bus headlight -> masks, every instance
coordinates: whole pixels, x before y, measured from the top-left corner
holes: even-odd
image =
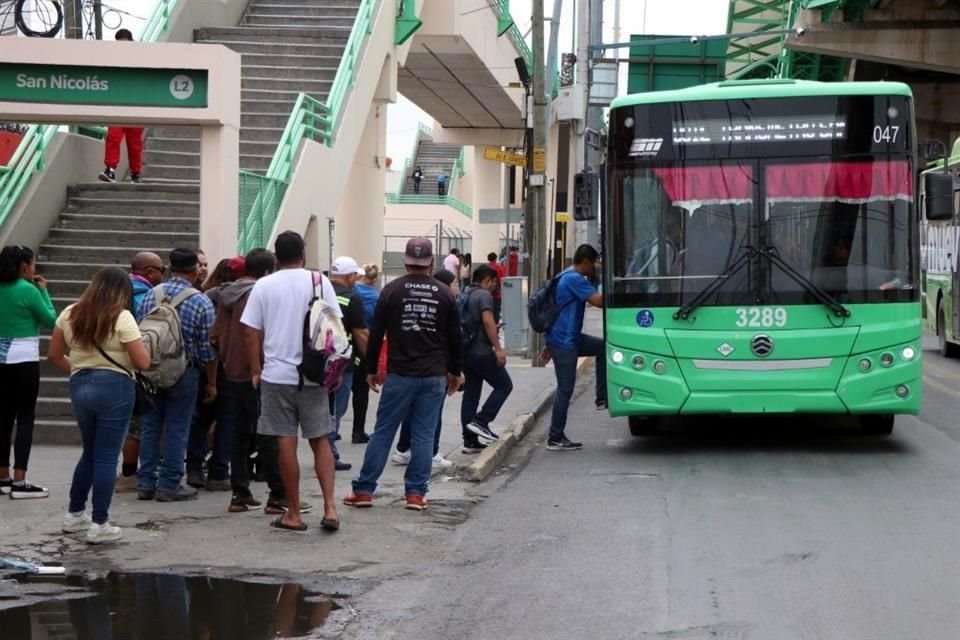
[[[907,346],[902,349],[901,354],[904,360],[908,361],[913,359],[917,355],[913,347]]]
[[[859,361],[858,366],[862,372],[866,372],[870,370],[872,366],[871,360],[864,358]]]
[[[633,368],[638,370],[642,369],[645,365],[645,360],[642,355],[637,355],[633,357],[632,362]]]
[[[624,353],[618,350],[614,350],[611,354],[612,361],[616,364],[621,364],[624,360]]]
[[[654,363],[653,367],[654,373],[661,374],[665,373],[667,367],[664,361],[659,360]]]
[[[880,357],[880,362],[883,366],[888,367],[892,365],[894,361],[894,357],[892,353],[883,353]]]
[[[619,392],[620,398],[624,401],[629,401],[632,397],[632,390],[628,388],[622,388]]]

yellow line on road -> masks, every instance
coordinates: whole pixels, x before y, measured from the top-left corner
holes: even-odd
[[[940,391],[960,399],[960,390],[954,389],[937,381],[926,375],[923,376],[924,383],[929,385]]]
[[[960,370],[951,369],[926,357],[923,361],[923,367],[929,367],[934,370],[943,375],[956,378],[960,381]]]

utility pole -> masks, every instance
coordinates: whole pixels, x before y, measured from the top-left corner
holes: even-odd
[[[82,0],[66,0],[63,2],[64,16],[64,34],[67,39],[83,39],[83,21]]]
[[[544,0],[533,0],[533,141],[532,162],[528,162],[528,194],[525,222],[528,241],[527,248],[531,260],[530,281],[531,292],[545,279],[547,270],[546,223],[546,156],[547,134],[546,109],[548,102],[545,79],[546,71],[544,52]],[[542,367],[539,356],[543,346],[543,336],[531,331],[528,351],[533,367]]]
[[[589,44],[593,45],[603,43],[603,0],[589,0]],[[599,133],[603,124],[603,107],[590,106],[590,95],[592,82],[588,80],[586,91],[587,96],[586,127],[594,132],[592,142],[598,145],[600,138]],[[592,146],[586,143],[585,148],[586,155],[585,160],[586,167],[600,173],[601,149],[597,146]],[[587,233],[586,242],[596,248],[600,249],[599,227],[597,218],[587,221]],[[620,1],[616,0],[615,28],[619,38],[619,13]],[[589,68],[593,65],[588,53],[588,79],[590,76]],[[594,212],[598,210],[598,204],[594,202]]]
[[[103,40],[103,19],[102,4],[101,0],[93,0],[93,16],[95,28],[95,40]]]

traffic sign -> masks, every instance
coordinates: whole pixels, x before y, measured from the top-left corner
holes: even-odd
[[[490,160],[519,167],[526,167],[526,159],[523,155],[513,153],[487,146],[484,150],[484,158]]]

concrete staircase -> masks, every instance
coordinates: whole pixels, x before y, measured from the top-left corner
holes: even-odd
[[[409,173],[406,177],[402,194],[407,195],[414,195],[414,184],[412,175],[418,166],[422,168],[424,175],[420,188],[420,195],[438,195],[437,178],[442,172],[448,176],[448,184],[449,188],[453,165],[461,153],[461,146],[457,145],[436,143],[425,140],[419,142],[416,157],[410,168]]]
[[[132,255],[141,250],[155,251],[166,260],[170,251],[177,247],[197,247],[199,240],[199,186],[186,184],[109,184],[96,182],[77,185],[69,189],[66,209],[39,249],[38,258],[39,270],[49,281],[50,295],[58,312],[77,300],[95,273],[105,266],[117,266],[128,270]],[[41,374],[40,395],[37,405],[36,443],[74,443],[79,441],[69,399],[68,378],[42,359],[40,365]],[[41,336],[41,354],[45,355],[50,340],[48,334]]]
[[[360,5],[360,0],[251,0],[240,26],[229,28],[206,28],[195,31],[195,42],[221,44],[242,55],[242,91],[241,100],[240,169],[263,174],[268,168],[298,94],[304,92],[319,100],[325,100],[330,90]],[[197,182],[199,178],[199,131],[164,127],[152,130],[145,144],[144,179],[155,182]]]

